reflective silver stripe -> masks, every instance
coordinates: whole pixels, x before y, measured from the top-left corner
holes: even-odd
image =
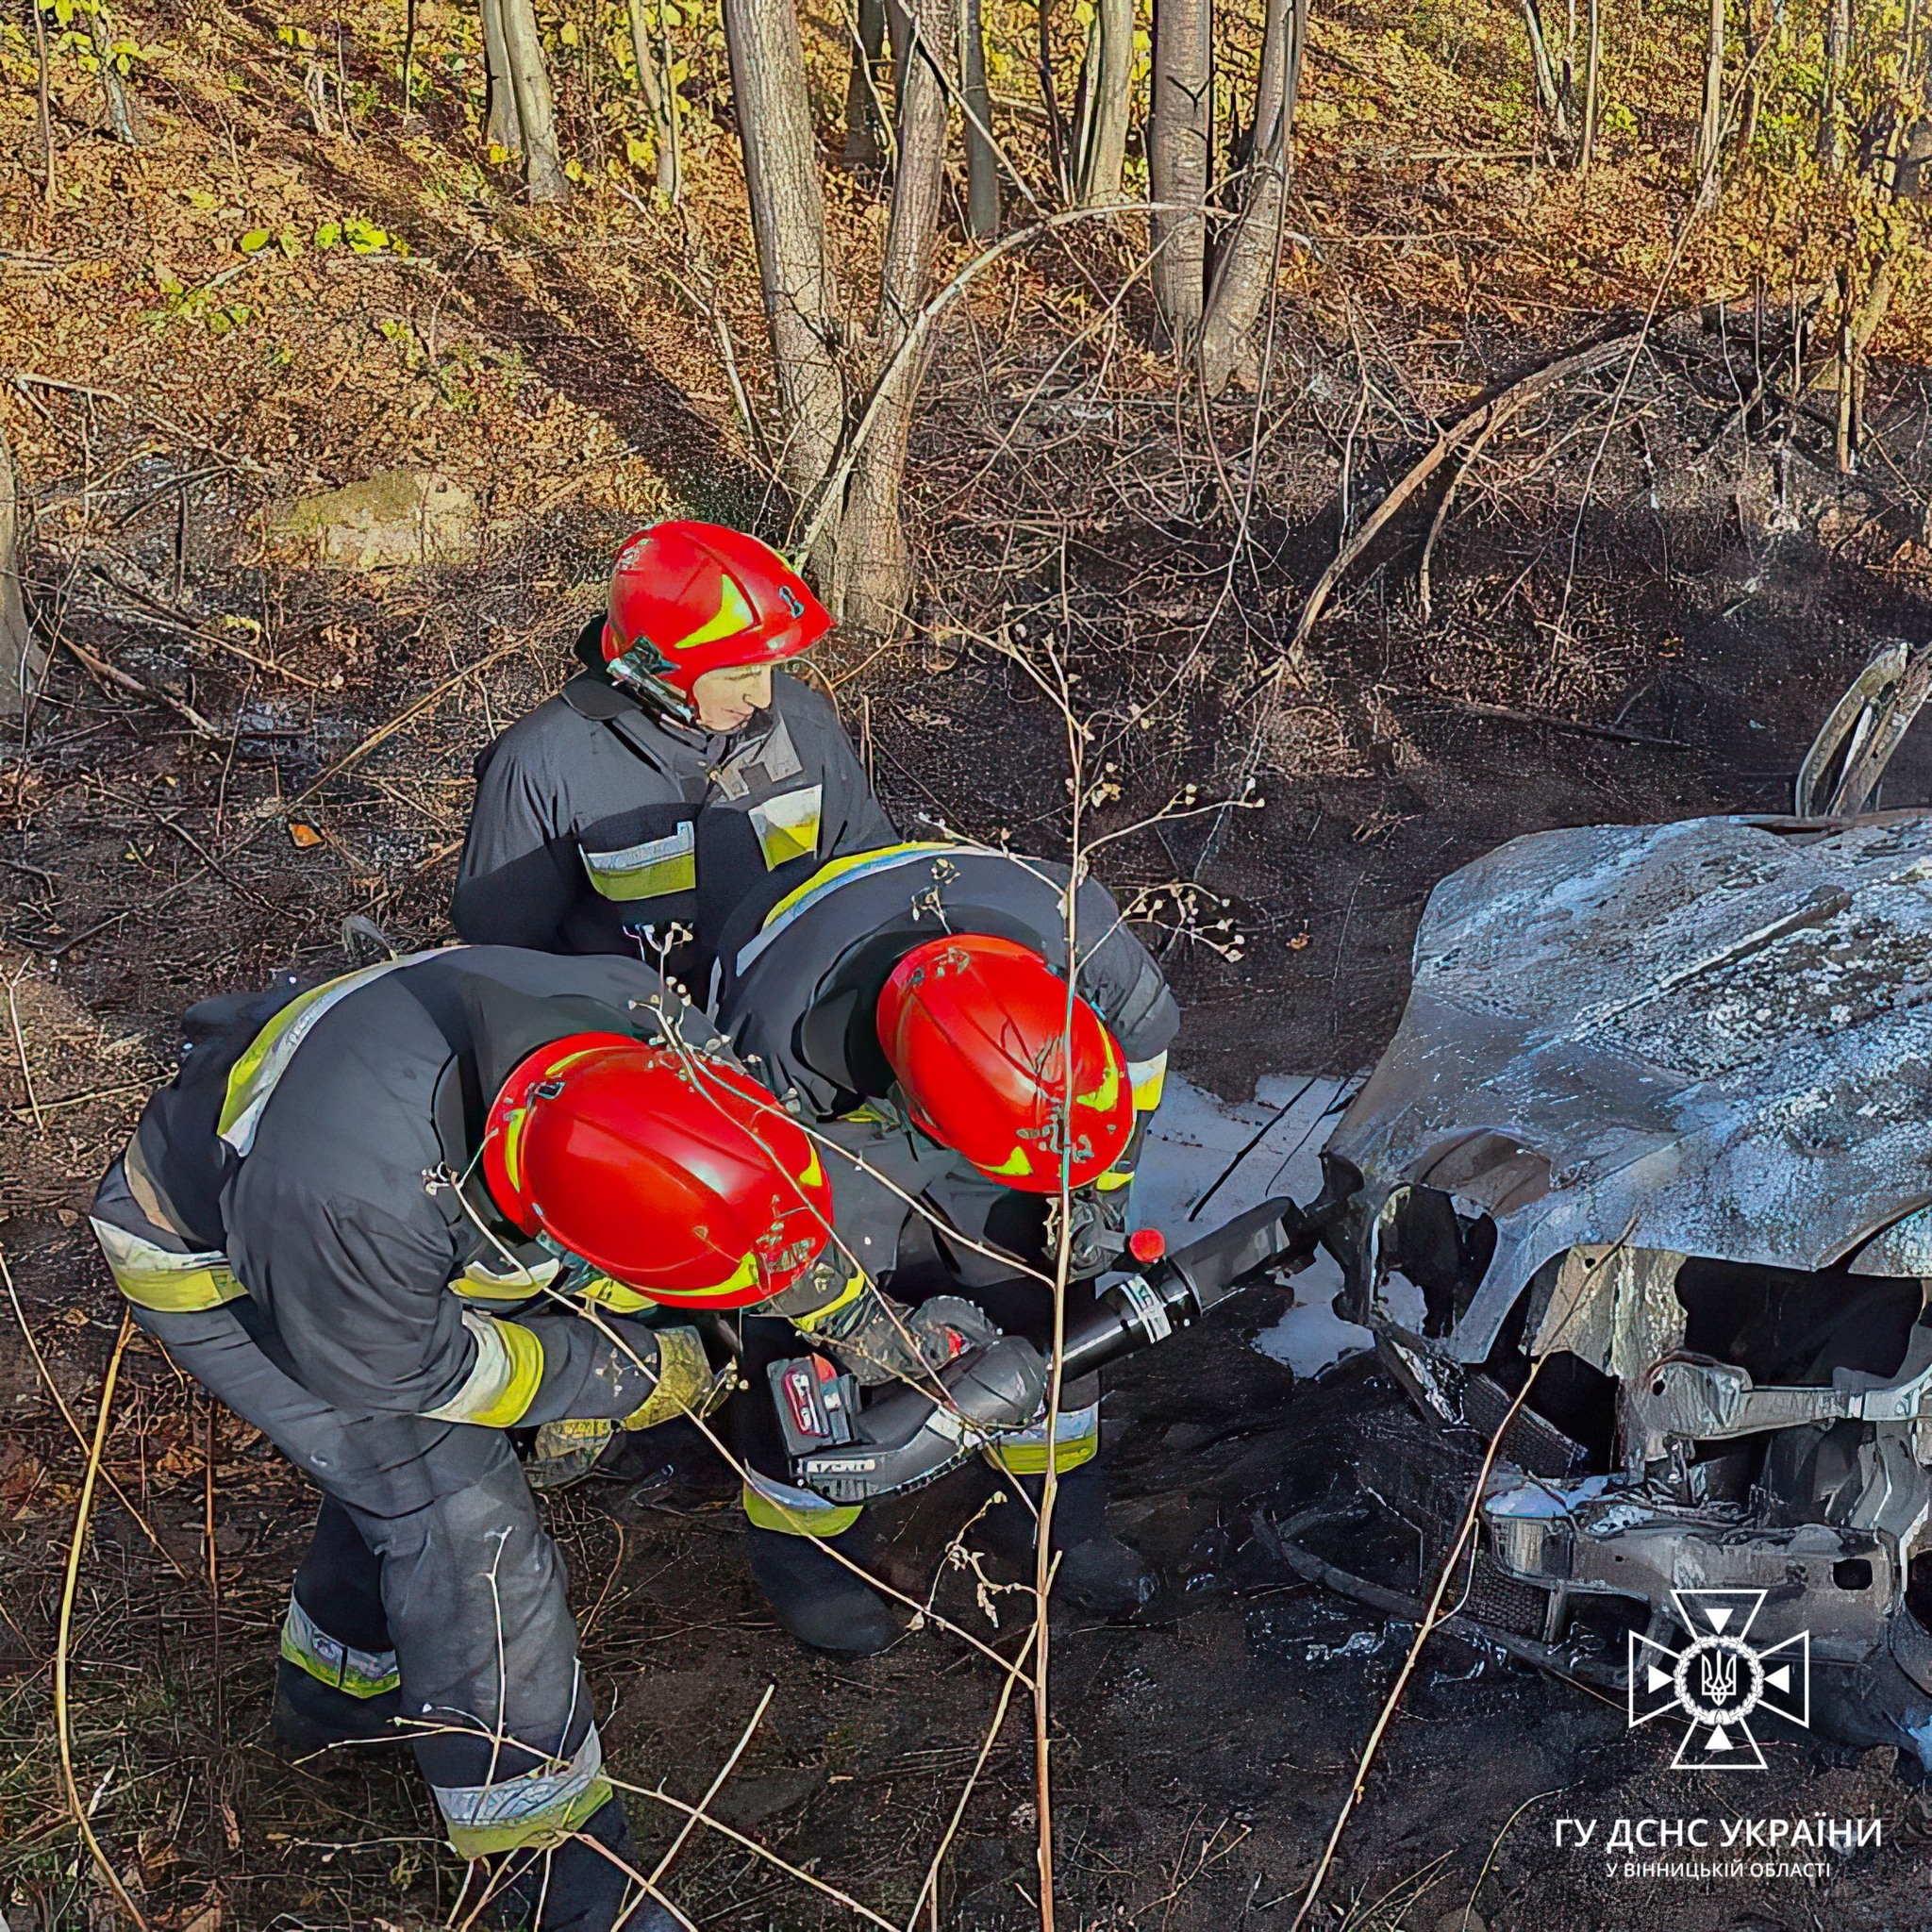
[[[785,1483],[756,1471],[747,1464],[743,1470],[743,1482],[746,1487],[780,1510],[801,1516],[810,1516],[830,1514],[850,1516],[850,1506],[835,1503],[813,1491]]]
[[[1062,1448],[1098,1439],[1100,1406],[1097,1402],[1078,1410],[1062,1410],[1058,1417],[1057,1446]],[[1028,1428],[1003,1433],[996,1447],[1001,1452],[1019,1447],[1046,1447],[1046,1424],[1043,1419]]]
[[[1163,1302],[1140,1275],[1128,1274],[1117,1283],[1147,1343],[1157,1343],[1173,1334],[1173,1325]]]
[[[854,862],[841,864],[835,875],[805,890],[738,953],[736,970],[742,975],[783,931],[828,894],[857,878],[875,875],[899,867],[954,854],[1001,857],[991,848],[976,845],[930,841],[906,849],[890,849]]]
[[[400,1684],[396,1651],[371,1653],[347,1645],[321,1629],[291,1593],[282,1626],[279,1654],[325,1684],[361,1698],[381,1694]]]
[[[603,1762],[600,1738],[594,1723],[570,1762],[558,1770],[534,1771],[497,1783],[470,1787],[432,1787],[433,1794],[452,1835],[503,1832],[534,1836],[554,1823],[560,1823],[597,1780]]]

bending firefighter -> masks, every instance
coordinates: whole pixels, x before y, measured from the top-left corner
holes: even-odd
[[[760,920],[744,908],[722,941],[719,1021],[755,1074],[844,1152],[832,1161],[844,1252],[863,1264],[843,1297],[797,1324],[869,1381],[912,1377],[906,1349],[938,1324],[974,1340],[959,1296],[992,1324],[1044,1349],[1052,1339],[1057,1213],[1064,1160],[1070,1197],[1068,1323],[1092,1307],[1094,1277],[1116,1264],[1125,1242],[1127,1191],[1145,1121],[1158,1103],[1178,1012],[1160,973],[1104,888],[1090,878],[1074,893],[1075,954],[1068,960],[1065,867],[964,845],[919,844],[833,861]],[[884,1600],[812,1539],[871,1569],[861,1507],[798,1477],[798,1407],[806,1387],[770,1367],[799,1351],[778,1324],[755,1319],[744,1324],[746,1391],[733,1402],[755,1578],[787,1628],[816,1648],[864,1653],[891,1641],[898,1624]],[[1113,1614],[1147,1601],[1155,1577],[1107,1528],[1097,1375],[1068,1381],[1051,1449],[1043,1426],[1003,1437],[991,1451],[1006,1499],[983,1512],[974,1535],[994,1556],[1018,1564],[1030,1557],[1049,1454],[1059,1474],[1054,1523],[1058,1597],[1089,1610]]]
[[[711,1406],[720,1386],[704,1337],[716,1316],[792,1290],[825,1248],[831,1196],[812,1144],[730,1060],[709,1028],[639,962],[460,947],[376,966],[305,991],[293,984],[193,1008],[178,1077],[150,1099],[132,1141],[103,1180],[93,1209],[95,1231],[139,1324],[219,1399],[263,1432],[323,1492],[313,1545],[296,1575],[283,1630],[275,1723],[285,1744],[308,1751],[340,1740],[406,1736],[433,1790],[454,1848],[482,1867],[512,1921],[549,1932],[667,1932],[673,1922],[606,1853],[633,1865],[623,1808],[607,1778],[557,1548],[543,1528],[508,1430],[641,1427]]]
[[[776,666],[797,658],[828,632],[832,620],[801,577],[758,540],[714,525],[659,524],[630,539],[615,559],[607,610],[586,627],[576,646],[588,668],[496,740],[477,760],[477,791],[454,897],[453,923],[464,940],[570,954],[614,953],[648,958],[703,995],[720,926],[746,899],[762,910],[834,856],[885,845],[896,839],[829,701]]]

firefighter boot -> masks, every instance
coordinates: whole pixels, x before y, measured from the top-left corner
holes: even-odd
[[[1158,1578],[1135,1551],[1113,1535],[1106,1524],[1107,1482],[1104,1465],[1097,1457],[1061,1474],[1057,1482],[1051,1544],[1058,1557],[1052,1594],[1053,1601],[1090,1614],[1112,1616],[1129,1613],[1146,1604],[1158,1589]],[[1008,1565],[1023,1566],[1030,1581],[1043,1475],[1001,1474],[997,1480],[1007,1498],[990,1507],[973,1530],[970,1541]]]
[[[401,1743],[405,1735],[393,1723],[400,1712],[400,1690],[391,1688],[370,1696],[358,1696],[323,1682],[285,1656],[279,1663],[271,1724],[273,1740],[291,1757],[305,1757],[340,1744]]]
[[[613,1797],[597,1810],[567,1840],[546,1851],[511,1853],[493,1858],[491,1903],[500,1925],[514,1932],[677,1932],[677,1922],[654,1899],[642,1894],[637,1879],[628,1874],[640,1871],[639,1857],[631,1838],[621,1799]]]
[[[809,1538],[751,1524],[747,1526],[749,1563],[755,1583],[782,1627],[807,1647],[834,1656],[859,1657],[881,1652],[898,1638],[903,1627],[890,1602]],[[872,1539],[862,1524],[824,1541],[865,1570],[874,1568]]]

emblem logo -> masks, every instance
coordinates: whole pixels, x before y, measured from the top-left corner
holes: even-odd
[[[1808,1729],[1809,1710],[1809,1631],[1801,1631],[1759,1651],[1748,1637],[1766,1597],[1763,1590],[1673,1590],[1676,1617],[1690,1641],[1678,1651],[1633,1631],[1628,1641],[1628,1724],[1632,1729],[1672,1711],[1690,1720],[1690,1727],[1673,1760],[1673,1768],[1697,1770],[1764,1770],[1767,1763],[1749,1722],[1761,1709]]]

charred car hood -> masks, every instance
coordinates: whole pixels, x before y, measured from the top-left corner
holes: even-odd
[[[1449,876],[1431,893],[1415,943],[1413,990],[1395,1039],[1327,1144],[1360,1174],[1371,1245],[1376,1207],[1405,1185],[1441,1190],[1494,1217],[1496,1251],[1448,1347],[1461,1360],[1480,1360],[1523,1286],[1548,1258],[1584,1243],[1613,1243],[1809,1272],[1852,1257],[1857,1273],[1932,1275],[1932,814],[1913,813],[1841,827],[1737,817],[1559,831],[1520,838]]]

